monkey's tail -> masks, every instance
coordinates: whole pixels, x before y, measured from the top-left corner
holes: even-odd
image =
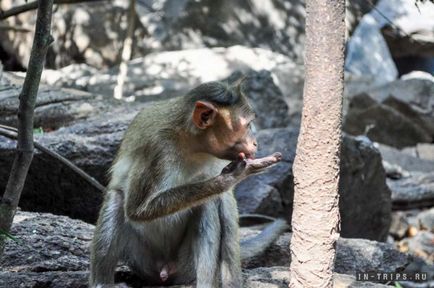
[[[244,260],[260,254],[284,232],[288,227],[286,221],[282,219],[277,219],[271,224],[266,227],[261,233],[256,236],[249,238],[245,240],[241,241],[241,249],[240,253],[241,255],[241,259]]]

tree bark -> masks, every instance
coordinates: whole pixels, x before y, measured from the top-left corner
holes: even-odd
[[[16,6],[8,10],[4,11],[0,11],[0,20],[3,20],[12,16],[15,16],[28,11],[34,10],[38,8],[38,1],[34,1],[22,5]],[[74,4],[86,2],[91,2],[102,1],[104,0],[54,0],[54,4]]]
[[[291,244],[291,276],[290,287],[332,287],[332,274],[335,256],[335,244],[340,232],[340,221],[338,199],[339,166],[343,89],[344,46],[345,30],[345,0],[306,0],[306,22],[305,65],[306,69],[301,129],[297,147],[297,152],[293,168],[295,188],[294,205],[292,220],[293,234]]]
[[[16,155],[11,170],[4,194],[0,202],[0,229],[9,233],[25,181],[33,156],[34,149],[33,140],[33,119],[34,111],[41,75],[45,61],[47,50],[53,39],[50,33],[52,13],[53,0],[39,0],[37,19],[33,44],[30,58],[28,68],[22,90],[19,96],[20,102],[18,112],[18,131]],[[4,237],[0,237],[0,256],[3,252],[5,243]]]

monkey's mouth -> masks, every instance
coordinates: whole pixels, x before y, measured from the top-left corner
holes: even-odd
[[[241,152],[238,154],[238,159],[236,160],[243,160],[248,159],[253,160],[255,158],[255,154],[251,153],[247,153]]]

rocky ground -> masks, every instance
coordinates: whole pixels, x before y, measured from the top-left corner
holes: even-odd
[[[291,220],[294,187],[292,170],[299,129],[304,79],[302,60],[305,14],[303,1],[270,0],[270,8],[258,4],[262,1],[171,1],[138,1],[138,25],[135,36],[133,60],[129,61],[123,100],[113,100],[113,91],[119,71],[119,52],[126,27],[114,23],[125,21],[125,1],[115,1],[58,7],[52,32],[57,41],[50,49],[46,69],[43,74],[35,112],[36,141],[70,160],[103,184],[107,183],[107,171],[127,126],[139,110],[155,101],[163,101],[182,94],[201,82],[219,80],[234,81],[244,74],[249,75],[246,91],[257,114],[259,156],[281,150],[284,160],[266,173],[249,178],[235,187],[240,214],[259,214]],[[431,29],[434,25],[434,4],[422,4],[418,17],[414,18],[416,8],[402,0],[379,0],[374,11],[365,1],[347,0],[347,49],[340,185],[341,238],[338,242],[335,275],[335,287],[381,287],[395,283],[375,283],[355,281],[354,274],[358,272],[429,271],[429,281],[422,283],[401,282],[402,287],[434,287],[434,81],[433,72],[434,40]],[[5,256],[0,263],[0,287],[87,287],[89,244],[102,197],[101,192],[59,161],[40,151],[36,151],[23,193],[12,233],[18,242],[9,240]],[[291,235],[289,231],[262,255],[243,263],[246,287],[288,287],[290,261],[289,246]],[[16,114],[23,73],[4,72],[0,68],[0,124],[16,126]],[[26,66],[32,34],[0,30],[0,57],[6,67]],[[14,140],[0,135],[0,191],[4,191],[15,147]],[[132,287],[142,287],[126,267],[120,266],[116,278]],[[29,12],[8,20],[10,24],[34,25],[34,12]],[[384,15],[396,22],[398,28],[409,33],[390,36],[391,28]],[[258,232],[258,226],[242,228],[243,238]],[[0,6],[4,11],[21,0],[2,0]],[[258,224],[256,219],[242,217],[242,225]],[[418,40],[407,39],[410,34]]]

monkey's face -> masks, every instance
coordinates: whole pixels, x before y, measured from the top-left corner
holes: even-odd
[[[254,134],[254,128],[253,121],[255,117],[253,113],[248,113],[239,108],[229,107],[231,108],[218,108],[210,103],[202,102],[198,102],[193,115],[193,122],[201,131],[199,139],[201,152],[205,152],[213,155],[221,159],[232,161],[247,158],[254,158],[257,148],[257,143]]]
[[[233,161],[236,160],[248,158],[253,159],[257,151],[257,143],[255,135],[255,128],[253,123],[254,115],[241,116],[237,116],[238,114],[233,117],[231,123],[227,120],[224,122],[230,124],[225,126],[220,130],[221,135],[225,135],[222,139],[220,155],[214,155],[222,159]]]

